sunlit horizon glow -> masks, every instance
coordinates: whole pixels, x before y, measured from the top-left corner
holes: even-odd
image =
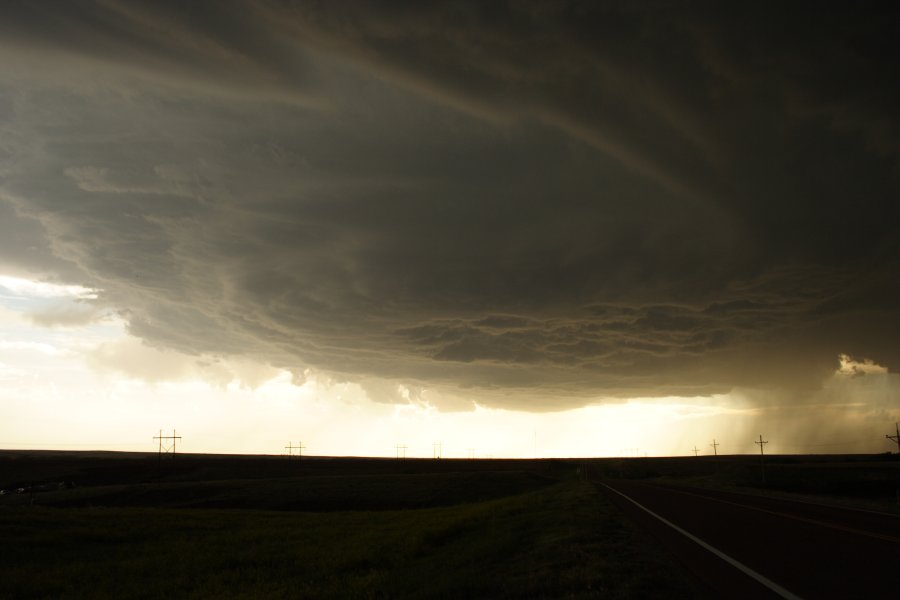
[[[586,406],[564,411],[530,412],[483,407],[476,402],[464,410],[441,411],[426,400],[434,393],[424,389],[411,402],[390,404],[371,400],[361,385],[311,375],[299,385],[289,371],[227,359],[193,356],[148,347],[128,334],[121,319],[106,317],[99,323],[66,327],[37,327],[27,320],[31,302],[84,298],[90,291],[76,286],[58,286],[0,275],[0,287],[17,295],[0,295],[2,338],[0,342],[0,399],[8,415],[0,424],[0,449],[94,450],[152,452],[158,448],[153,435],[175,431],[183,437],[178,448],[180,452],[279,455],[289,443],[303,443],[306,455],[396,457],[398,445],[404,445],[407,458],[433,458],[435,442],[441,444],[443,458],[530,458],[692,456],[695,444],[704,455],[712,453],[711,442],[717,440],[719,454],[751,454],[756,450],[752,443],[758,427],[769,429],[771,453],[887,452],[881,439],[853,439],[868,414],[886,407],[897,384],[893,374],[879,389],[859,388],[860,402],[808,404],[808,410],[840,410],[849,432],[837,438],[810,439],[810,431],[801,432],[802,441],[776,436],[784,427],[764,424],[766,411],[776,414],[783,410],[773,397],[772,406],[762,407],[735,394],[715,396],[585,400]],[[830,387],[862,382],[869,373],[888,378],[885,368],[842,355]]]

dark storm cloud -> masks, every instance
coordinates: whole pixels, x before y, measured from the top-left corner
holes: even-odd
[[[486,402],[506,406],[572,405],[587,397],[715,393],[741,386],[812,389],[837,368],[841,352],[898,369],[898,250],[897,56],[890,41],[898,21],[888,12],[795,4],[787,10],[733,7],[714,13],[692,7],[579,3],[246,3],[75,2],[7,4],[2,9],[2,212],[29,227],[30,258],[0,242],[5,263],[102,288],[101,300],[127,317],[132,332],[155,345],[188,352],[247,356],[301,373],[310,368],[348,379],[386,378],[421,387],[461,388]]]

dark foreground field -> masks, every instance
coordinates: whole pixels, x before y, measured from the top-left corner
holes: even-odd
[[[792,497],[897,510],[896,490],[900,485],[900,464],[890,456],[850,457],[771,457],[763,487],[758,459],[750,457],[566,460],[415,460],[312,458],[290,463],[283,457],[183,455],[161,463],[147,454],[0,451],[0,489],[13,491],[0,497],[0,598],[138,597],[417,598],[529,597],[668,598],[714,597],[721,594],[657,542],[655,535],[613,500],[599,482],[633,480],[710,489],[736,489],[769,496]]]
[[[648,598],[695,597],[700,592],[689,576],[625,518],[589,480],[578,463],[561,461],[458,461],[346,459],[312,459],[290,464],[283,458],[181,456],[160,466],[148,455],[3,454],[0,482],[6,488],[33,485],[37,490],[0,498],[0,597],[126,597],[393,598],[559,597]]]

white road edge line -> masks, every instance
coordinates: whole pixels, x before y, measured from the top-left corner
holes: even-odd
[[[830,523],[816,519],[808,518],[768,509],[740,503],[735,501],[677,488],[673,487],[666,487],[667,490],[672,492],[701,498],[707,501],[727,504],[740,507],[746,509],[773,515],[783,518],[790,519],[805,523],[853,534],[894,543],[900,543],[900,538],[883,535],[847,526]],[[761,498],[765,498],[764,496],[755,495],[752,497]]]
[[[604,487],[621,496],[660,521],[672,528],[752,578],[782,597],[788,600],[802,600],[801,598],[760,574],[720,551],[714,547],[642,505],[633,499],[619,491],[605,484],[601,483]]]

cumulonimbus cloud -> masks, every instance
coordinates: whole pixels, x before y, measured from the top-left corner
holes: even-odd
[[[897,86],[881,76],[893,63],[872,51],[887,31],[876,15],[854,15],[871,33],[871,48],[846,38],[840,14],[822,17],[834,35],[802,30],[795,19],[765,47],[735,33],[768,23],[766,14],[718,15],[693,11],[663,16],[648,9],[455,2],[436,7],[357,4],[352,8],[307,3],[198,3],[188,7],[142,2],[77,2],[54,11],[28,4],[3,7],[4,56],[0,100],[4,108],[1,228],[28,227],[33,254],[0,242],[4,262],[103,290],[98,302],[122,314],[134,335],[181,352],[245,356],[299,373],[311,368],[348,379],[402,381],[413,388],[451,388],[503,406],[572,405],[594,397],[708,394],[740,387],[814,388],[835,370],[842,352],[897,370],[898,292],[897,136],[878,134],[872,122],[896,133]],[[821,51],[833,60],[823,65],[812,59]],[[824,83],[838,74],[845,87]]]

